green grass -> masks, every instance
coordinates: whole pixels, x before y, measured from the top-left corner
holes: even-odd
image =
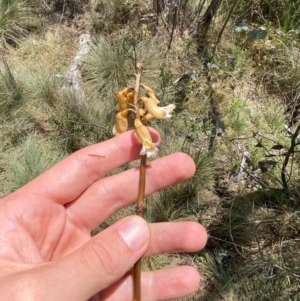
[[[20,144],[20,148],[15,150],[11,155],[9,159],[11,163],[10,167],[9,182],[10,191],[16,190],[24,185],[39,175],[53,165],[62,159],[66,155],[61,151],[57,150],[54,143],[49,140],[37,140],[33,135],[29,135]]]
[[[156,87],[159,76],[159,70],[163,62],[163,56],[159,47],[158,48],[159,38],[150,38],[142,43],[140,42],[130,35],[126,36],[119,36],[114,40],[97,37],[92,45],[92,49],[88,57],[88,59],[84,69],[83,78],[87,90],[93,95],[97,95],[97,97],[106,98],[110,97],[114,98],[117,91],[121,90],[125,86],[134,84],[134,68],[135,60],[147,62],[145,73],[142,80],[148,83],[149,86]],[[115,98],[110,101],[115,102]]]
[[[33,29],[37,28],[41,23],[36,11],[33,6],[30,5],[29,1],[23,0],[2,0],[0,3],[0,39],[1,43],[0,44],[2,47],[6,47],[10,45],[14,46],[18,44],[21,38],[25,37]]]
[[[4,58],[2,61],[0,72],[0,87],[1,91],[0,94],[0,101],[1,117],[3,118],[8,115],[8,116],[14,112],[22,106],[23,100],[23,89],[22,85],[18,82],[12,72],[10,67]]]

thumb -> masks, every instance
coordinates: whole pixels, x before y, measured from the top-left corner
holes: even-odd
[[[48,288],[54,287],[56,292],[57,300],[86,300],[111,285],[123,276],[145,252],[148,246],[150,234],[148,225],[145,220],[137,216],[132,216],[121,220],[92,238],[91,240],[73,253],[57,261],[54,261],[52,266],[45,267],[46,273],[51,282]],[[50,298],[49,300],[55,300]]]

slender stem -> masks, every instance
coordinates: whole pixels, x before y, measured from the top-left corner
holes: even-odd
[[[138,100],[139,91],[140,81],[141,75],[143,70],[143,66],[142,63],[137,63],[135,77],[136,75],[136,79],[134,91],[134,102],[136,113],[136,118],[140,119],[139,109]]]
[[[141,156],[140,169],[139,188],[138,194],[137,207],[136,211],[137,215],[143,217],[144,219],[144,207],[145,191],[146,173],[146,167],[147,157],[148,156],[145,155]]]
[[[285,193],[289,198],[288,180],[287,182],[286,175],[286,170],[290,157],[294,152],[294,150],[296,146],[297,145],[296,140],[300,132],[300,125],[299,123],[295,131],[292,136],[290,146],[286,154],[281,170],[281,177],[282,185]],[[300,201],[298,202],[299,204],[300,202]]]
[[[171,34],[170,39],[168,46],[168,48],[166,49],[170,50],[174,34],[174,32],[176,25],[177,14],[178,8],[178,3],[176,3],[175,6],[175,10],[173,16],[173,21]]]
[[[231,17],[236,6],[239,2],[239,0],[235,0],[235,1],[232,5],[225,21],[221,30],[218,34],[217,39],[215,45],[215,47],[220,43],[221,39],[222,36],[226,26],[230,18]]]
[[[133,273],[134,281],[134,294],[133,301],[141,301],[141,263],[142,263],[140,259],[139,261],[135,263],[134,268],[134,275]]]
[[[146,167],[147,157],[148,156],[144,155],[141,157],[140,170],[139,187],[137,205],[136,213],[143,218],[144,218],[144,210],[145,204],[144,206],[145,193],[146,171]],[[142,263],[141,259],[139,259],[134,266],[134,301],[141,301],[141,263]]]
[[[145,191],[146,175],[146,171],[147,155],[141,156],[140,169],[139,188],[138,192],[138,196],[136,212],[138,216],[144,217],[144,207]],[[133,280],[134,288],[134,294],[133,301],[141,301],[141,259],[139,259],[134,266],[133,272],[134,282]],[[139,91],[140,79],[142,72],[143,67],[141,63],[137,63],[136,69],[136,80],[134,92],[134,101],[136,113],[136,118],[140,119],[139,111],[138,98]]]

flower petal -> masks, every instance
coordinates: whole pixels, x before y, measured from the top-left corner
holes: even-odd
[[[171,114],[176,107],[177,106],[173,104],[169,104],[168,106],[163,107],[159,107],[160,109],[166,112],[166,117],[164,118],[169,118],[173,116]]]
[[[158,150],[155,143],[152,142],[152,139],[148,128],[144,125],[142,123],[139,119],[136,118],[134,122],[135,127],[136,129],[136,133],[138,141],[142,144],[142,148],[140,153],[141,155],[145,155],[146,154],[148,158],[149,158],[156,155],[158,151]]]
[[[128,112],[130,110],[126,109],[116,114],[116,123],[114,127],[113,128],[113,133],[115,136],[122,133],[127,131],[128,129],[128,118],[127,120]]]
[[[149,87],[144,84],[140,84],[140,85],[148,95],[150,98],[155,99],[156,103],[159,104],[160,102],[156,97],[153,90]]]
[[[169,104],[168,106],[162,107],[158,107],[155,99],[146,97],[140,97],[140,99],[144,104],[146,109],[154,118],[161,119],[170,118],[171,116],[172,111],[174,110],[176,106],[173,104]]]

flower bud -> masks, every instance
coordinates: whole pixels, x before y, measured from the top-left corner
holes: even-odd
[[[127,94],[127,99],[128,103],[133,104],[134,104],[134,92],[132,91]]]
[[[118,101],[118,111],[122,111],[128,108],[128,102],[127,95],[132,89],[132,87],[127,87],[117,93],[116,96],[116,97]]]
[[[116,114],[116,124],[113,128],[113,133],[115,136],[122,133],[127,131],[128,129],[128,118],[127,120],[128,112],[130,110],[126,109]]]

